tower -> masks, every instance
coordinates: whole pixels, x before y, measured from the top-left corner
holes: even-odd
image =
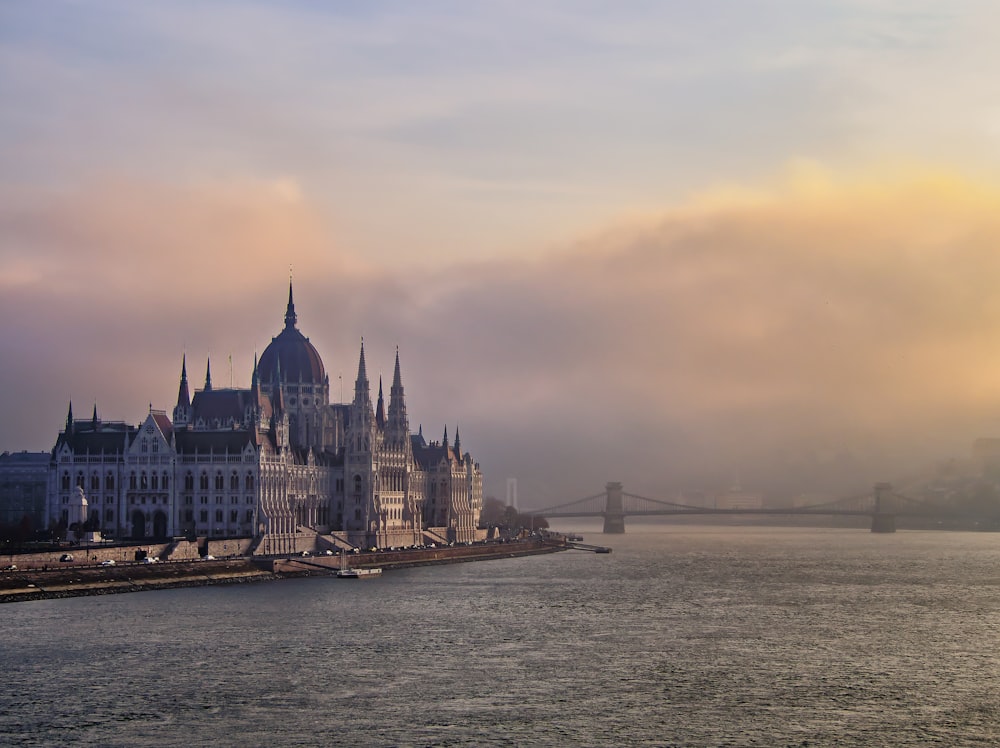
[[[345,528],[352,531],[369,533],[373,531],[377,522],[376,511],[377,495],[374,446],[377,429],[370,394],[370,384],[367,376],[364,345],[362,338],[354,396],[350,408],[350,413],[346,436],[344,524]]]

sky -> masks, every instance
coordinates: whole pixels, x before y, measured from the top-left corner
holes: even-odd
[[[521,506],[544,506],[599,493],[607,481],[621,481],[629,493],[662,498],[741,485],[770,494],[837,494],[880,480],[900,480],[936,460],[968,456],[974,438],[1000,435],[1000,169],[999,6],[990,2],[714,0],[699,3],[538,0],[534,2],[60,2],[0,4],[0,435],[0,450],[50,450],[72,402],[75,414],[139,423],[149,408],[172,409],[183,355],[198,386],[210,356],[214,383],[248,387],[253,359],[281,329],[291,267],[299,325],[324,358],[335,400],[352,389],[362,335],[370,374],[390,376],[398,345],[411,425],[434,439],[456,430],[484,471],[487,492],[503,497],[507,477],[518,478]]]

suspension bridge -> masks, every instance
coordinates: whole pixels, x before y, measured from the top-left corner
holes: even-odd
[[[946,509],[894,492],[890,483],[876,483],[871,492],[807,506],[780,508],[718,508],[684,504],[663,499],[651,498],[625,493],[620,482],[608,482],[604,492],[572,501],[538,509],[522,511],[523,515],[543,517],[547,519],[589,517],[602,517],[604,522],[603,533],[625,533],[625,517],[723,515],[761,516],[768,515],[809,516],[866,516],[871,518],[871,531],[877,533],[894,533],[897,516],[935,517],[944,515]]]

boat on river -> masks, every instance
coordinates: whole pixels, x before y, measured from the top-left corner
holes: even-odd
[[[381,568],[374,567],[370,568],[352,568],[348,566],[346,552],[342,550],[340,558],[340,567],[336,573],[337,578],[352,579],[358,579],[371,578],[381,576],[382,572]]]

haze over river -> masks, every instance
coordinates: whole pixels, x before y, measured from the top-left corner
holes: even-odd
[[[919,532],[873,535],[864,530],[741,527],[640,527],[633,524],[624,537],[585,532],[587,541],[613,545],[613,555],[572,552],[510,560],[399,570],[367,582],[318,578],[2,605],[0,744],[11,746],[240,746],[863,745],[867,746],[988,745],[1000,740],[1000,534]]]

